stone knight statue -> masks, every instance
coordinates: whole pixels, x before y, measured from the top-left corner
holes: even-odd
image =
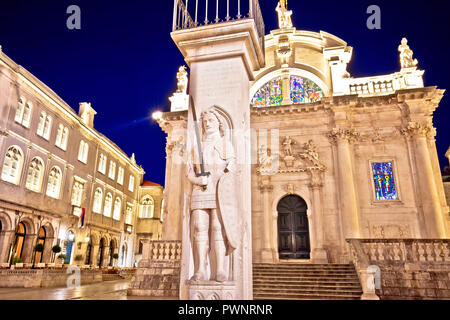
[[[418,65],[418,61],[417,59],[413,59],[413,52],[410,48],[408,44],[407,45],[408,42],[406,38],[403,38],[399,47],[398,50],[400,53],[400,55],[401,69],[414,67]]]
[[[231,142],[225,135],[222,119],[218,112],[212,108],[202,113],[200,117],[203,131],[201,146],[202,153],[198,162],[203,161],[204,171],[210,173],[203,176],[199,174],[199,169],[189,160],[187,177],[193,185],[190,208],[191,218],[191,237],[194,265],[194,274],[191,281],[201,281],[214,280],[220,282],[229,280],[227,259],[237,246],[239,234],[236,197],[234,194],[235,186],[234,182],[235,158],[234,150]],[[207,278],[208,255],[210,264],[210,279]]]
[[[291,11],[293,10],[287,10],[287,0],[280,0],[276,8],[276,12],[278,13],[279,27],[281,29],[292,28],[293,26],[291,17],[293,12]]]

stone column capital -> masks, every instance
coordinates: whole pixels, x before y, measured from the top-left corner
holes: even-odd
[[[352,128],[348,129],[342,128],[334,128],[329,133],[328,131],[327,136],[331,142],[331,143],[336,144],[340,142],[346,142],[351,143],[360,138],[360,133],[356,131],[356,130]]]
[[[421,138],[426,138],[431,139],[435,137],[436,135],[436,129],[430,124],[424,124],[417,122],[408,122],[408,124],[401,129],[401,133],[408,138],[414,138],[412,137]]]
[[[449,160],[449,164],[450,162],[450,146],[445,154],[445,155]]]

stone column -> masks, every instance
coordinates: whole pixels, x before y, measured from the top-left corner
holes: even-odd
[[[98,260],[99,249],[99,245],[98,244],[96,245],[92,245],[91,260],[91,266],[97,266]]]
[[[259,188],[262,194],[263,198],[263,206],[264,210],[263,215],[263,224],[264,228],[263,235],[263,247],[261,251],[261,261],[264,263],[273,263],[274,261],[273,251],[272,244],[272,210],[271,195],[273,187],[270,183],[270,176],[262,176]]]
[[[14,230],[10,230],[6,231],[2,231],[0,234],[0,263],[7,263],[10,252],[10,247],[11,247],[14,235]]]
[[[333,129],[328,135],[331,140],[337,147],[338,171],[339,175],[338,180],[338,191],[340,199],[341,217],[342,224],[343,226],[344,238],[360,238],[360,231],[358,207],[353,168],[351,150],[351,143],[360,135],[352,129]]]
[[[109,250],[110,248],[109,246],[105,246],[103,249],[103,257],[101,265],[103,267],[108,267],[109,265],[108,266],[108,261],[110,254]],[[112,260],[112,257],[111,258]]]
[[[45,240],[43,256],[42,261],[44,263],[51,263],[52,249],[52,248],[54,241],[55,238],[46,238]]]
[[[227,120],[226,126],[232,130],[232,140],[236,158],[236,169],[234,174],[236,198],[234,202],[238,215],[238,221],[234,220],[238,228],[233,231],[238,238],[237,247],[231,255],[233,272],[228,281],[218,284],[214,281],[208,281],[200,285],[188,281],[193,273],[193,268],[190,264],[190,241],[188,232],[183,232],[183,252],[181,264],[181,282],[180,299],[187,299],[195,296],[204,298],[213,297],[220,299],[245,300],[253,298],[252,273],[251,184],[250,110],[249,102],[250,82],[254,80],[254,72],[259,70],[264,64],[264,55],[260,45],[255,23],[251,18],[203,27],[174,31],[171,35],[190,67],[190,94],[195,104],[197,115],[215,106]],[[194,132],[194,126],[191,107],[189,111],[187,149],[191,151],[191,142],[195,141]],[[191,206],[186,202],[183,212],[188,213]],[[190,192],[187,187],[183,196],[188,196]],[[183,231],[187,231],[188,225],[184,224]]]
[[[415,122],[410,122],[401,132],[408,138],[413,140],[415,151],[415,157],[420,186],[419,187],[422,200],[422,204],[426,231],[428,238],[446,238],[446,231],[442,208],[434,176],[432,164],[430,156],[430,151],[428,147],[427,139],[434,131],[432,126],[425,124],[425,125]]]
[[[324,226],[323,221],[322,198],[322,191],[323,184],[320,170],[310,170],[311,181],[309,187],[312,193],[313,198],[312,201],[313,208],[312,212],[313,224],[315,228],[315,244],[312,250],[311,258],[314,263],[328,263],[327,253],[324,249],[323,245],[324,243]]]
[[[23,263],[32,263],[32,262],[34,251],[33,249],[35,244],[36,238],[36,234],[28,234],[26,235],[25,236],[25,240],[23,245],[22,258]]]
[[[287,71],[283,73],[282,78],[283,100],[282,105],[288,105],[292,104],[290,86],[290,76],[288,72]]]

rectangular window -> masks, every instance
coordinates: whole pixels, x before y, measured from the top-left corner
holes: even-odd
[[[372,165],[372,170],[375,193],[376,200],[397,200],[398,198],[397,189],[395,183],[393,170],[393,166],[392,162],[373,162]]]
[[[131,192],[134,192],[134,188],[135,178],[134,176],[130,175],[129,182],[128,190]]]
[[[118,173],[118,177],[117,182],[121,185],[123,185],[124,175],[124,169],[123,167],[119,167]]]

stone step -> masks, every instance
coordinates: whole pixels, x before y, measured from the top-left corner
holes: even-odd
[[[274,288],[272,289],[262,289],[254,290],[254,294],[269,294],[275,296],[282,296],[300,294],[307,294],[336,295],[340,294],[358,296],[362,295],[362,290],[354,290],[350,289],[346,290],[341,290],[335,291],[337,290],[319,289],[306,289],[302,290],[284,289],[280,289]]]
[[[314,288],[333,289],[339,290],[344,289],[360,289],[360,285],[357,283],[352,283],[343,285],[331,284],[332,283],[327,284],[317,283],[319,284],[301,283],[280,283],[275,282],[270,284],[264,283],[253,283],[253,287],[255,290],[260,288],[277,289],[287,289],[292,288],[301,290],[302,289]]]
[[[253,296],[254,300],[360,300],[360,297],[358,297],[351,295],[317,295],[301,294],[286,296],[279,296],[267,295],[263,294],[261,295],[255,295]]]
[[[264,273],[256,272],[258,273],[253,273],[253,278],[264,277],[278,278],[280,277],[284,278],[289,277],[293,278],[300,277],[305,278],[303,277],[320,278],[357,278],[357,275],[352,273],[340,274],[335,273],[331,274],[327,274],[307,273],[295,273],[291,274],[285,273],[282,274],[278,273],[274,273],[268,272]]]
[[[309,268],[307,267],[316,268],[353,268],[355,267],[351,264],[307,264],[287,263],[266,264],[257,263],[259,264],[254,264],[253,267],[262,267],[275,268],[279,267],[296,268]]]
[[[259,279],[262,281],[272,282],[283,281],[323,281],[344,282],[349,282],[347,281],[355,282],[359,282],[359,278],[355,275],[356,276],[342,277],[323,277],[299,276],[295,277],[283,276],[279,276],[275,277],[271,276],[263,276],[253,277],[254,280]]]

